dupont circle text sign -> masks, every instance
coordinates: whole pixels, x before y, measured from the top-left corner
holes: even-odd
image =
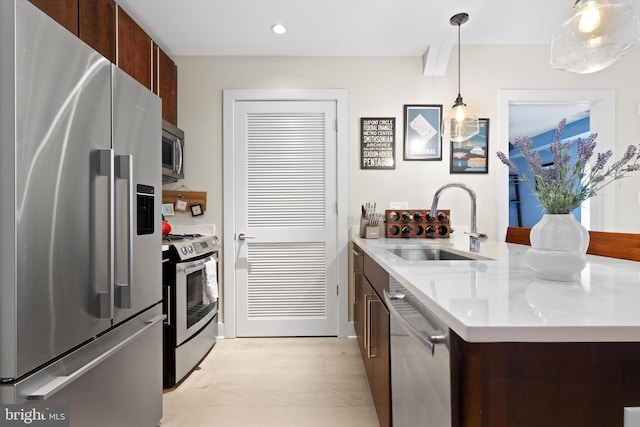
[[[361,118],[361,169],[395,169],[395,118]]]

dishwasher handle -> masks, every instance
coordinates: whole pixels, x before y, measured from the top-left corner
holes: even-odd
[[[393,304],[393,300],[405,299],[403,294],[395,294],[391,295],[386,289],[383,292],[385,302],[390,313],[398,322],[400,326],[409,336],[413,338],[429,353],[433,356],[435,353],[435,345],[445,341],[447,336],[445,332],[438,330],[431,330],[427,331],[427,336],[423,335],[420,331],[417,330],[401,315]],[[432,323],[426,319],[430,325]]]

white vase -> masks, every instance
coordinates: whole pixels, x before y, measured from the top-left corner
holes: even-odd
[[[530,234],[531,248],[525,253],[525,261],[534,271],[536,278],[547,280],[567,282],[577,280],[579,273],[586,267],[586,253],[589,243],[589,233],[571,214],[545,214],[541,220],[531,230]]]

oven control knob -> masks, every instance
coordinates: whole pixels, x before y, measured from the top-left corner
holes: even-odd
[[[188,252],[187,247],[182,247],[182,250],[181,248],[182,253],[186,255]]]
[[[194,250],[192,246],[188,246],[188,251],[189,253],[193,253]]]

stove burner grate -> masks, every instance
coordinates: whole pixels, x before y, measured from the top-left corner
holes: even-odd
[[[162,236],[162,240],[164,242],[176,242],[188,240],[192,240],[196,238],[203,237],[203,235],[201,234],[170,234]]]

